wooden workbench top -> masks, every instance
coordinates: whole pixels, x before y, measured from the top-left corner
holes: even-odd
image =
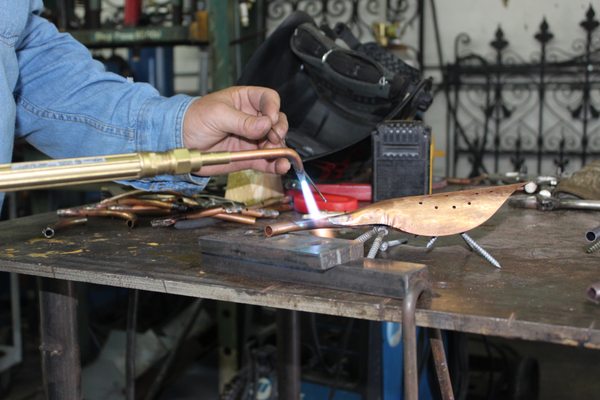
[[[409,245],[400,246],[386,253],[384,257],[428,264],[435,294],[430,305],[417,311],[417,325],[468,332],[559,343],[600,349],[600,305],[586,299],[585,292],[589,285],[600,280],[600,253],[586,254],[584,232],[600,224],[598,213],[577,211],[544,212],[509,208],[506,204],[493,218],[469,234],[501,263],[503,268],[499,271],[470,250],[459,236],[441,237],[432,251],[424,251],[425,238],[409,238]],[[248,227],[224,223],[211,228],[191,230],[177,230],[170,228],[151,228],[148,223],[129,231],[120,220],[91,220],[88,224],[58,232],[53,240],[43,238],[40,230],[57,218],[51,214],[43,214],[0,223],[0,270],[33,275],[251,304],[375,320],[400,321],[402,303],[398,300],[272,281],[245,278],[203,269],[198,243],[199,236],[225,229],[248,229]]]

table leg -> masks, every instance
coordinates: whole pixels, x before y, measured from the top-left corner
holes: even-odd
[[[403,300],[402,323],[403,350],[404,354],[404,400],[418,400],[418,383],[417,350],[416,327],[415,314],[417,301],[421,294],[429,287],[426,281],[422,279],[412,281],[408,280],[405,285],[405,297]]]
[[[300,400],[300,325],[299,320],[300,316],[298,311],[294,311],[277,309],[277,361],[278,367],[277,371],[278,383],[278,395],[280,399]]]
[[[74,282],[47,278],[40,278],[38,282],[40,311],[40,332],[41,342],[40,346],[42,365],[43,380],[46,399],[51,400],[81,400],[81,370],[77,323],[77,300]]]
[[[442,335],[440,329],[430,329],[431,334],[430,343],[432,351],[436,374],[440,388],[440,392],[443,400],[454,400],[453,390],[449,373]]]

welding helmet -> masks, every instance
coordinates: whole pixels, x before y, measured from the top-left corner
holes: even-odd
[[[281,98],[281,110],[287,115],[290,127],[287,136],[287,144],[298,152],[305,161],[324,156],[343,149],[369,137],[377,124],[385,119],[404,119],[426,110],[431,103],[431,81],[421,79],[419,71],[409,66],[375,43],[362,44],[353,35],[346,25],[338,24],[332,29],[326,26],[318,27],[309,15],[297,10],[286,18],[257,49],[243,70],[238,84],[270,87],[278,92]]]

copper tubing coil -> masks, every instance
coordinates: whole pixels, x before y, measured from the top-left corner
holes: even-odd
[[[277,210],[262,208],[255,208],[253,209],[247,208],[243,209],[239,212],[243,215],[250,216],[258,218],[275,218],[279,216],[279,212]]]
[[[256,223],[256,218],[249,216],[242,215],[238,214],[234,214],[220,213],[222,214],[217,214],[212,217],[215,218],[220,219],[222,220],[232,222],[240,223],[244,224],[253,225]]]
[[[87,217],[75,217],[73,218],[62,218],[58,220],[55,224],[45,227],[42,231],[43,236],[49,239],[55,236],[56,231],[72,226],[79,225],[87,223]]]
[[[153,227],[163,227],[170,226],[174,225],[177,221],[184,220],[189,220],[198,219],[202,218],[215,216],[217,214],[226,213],[226,209],[221,206],[216,207],[190,213],[173,216],[168,218],[160,219],[155,219],[150,222]]]
[[[280,197],[268,199],[257,203],[247,207],[248,209],[263,208],[268,208],[272,209],[275,208],[271,206],[277,206],[290,204],[292,201],[292,197],[290,196],[283,196],[285,197]]]
[[[270,237],[281,234],[298,231],[310,229],[324,228],[328,228],[339,227],[332,223],[326,218],[323,219],[313,219],[290,222],[284,222],[266,226],[264,231],[266,236]]]
[[[268,208],[276,211],[283,212],[288,211],[292,211],[294,208],[292,204],[279,204],[281,205],[269,206]]]
[[[123,219],[125,220],[129,228],[133,228],[137,221],[137,216],[131,212],[123,211],[117,211],[105,209],[77,209],[73,208],[71,209],[65,209],[57,210],[57,215],[63,217],[61,216],[80,217],[113,217]]]
[[[176,203],[183,204],[187,206],[197,206],[198,204],[194,199],[184,196],[180,193],[172,191],[156,192],[150,192],[143,190],[137,189],[104,199],[96,204],[100,206],[117,203],[123,203],[123,201],[128,200],[135,196],[140,196],[134,198],[138,200],[149,201],[157,201],[163,203],[161,206],[166,208],[168,203]]]
[[[116,204],[114,205],[110,205],[105,209],[112,211],[120,211],[129,212],[133,213],[137,215],[150,215],[157,216],[170,215],[171,211],[167,209],[141,205],[132,205],[134,206]]]
[[[121,199],[144,193],[148,193],[146,191],[139,189],[135,189],[137,190],[134,190],[123,193],[104,199],[98,203],[99,205],[108,204],[112,203],[120,199]]]
[[[180,203],[174,202],[167,202],[159,200],[142,199],[134,198],[124,198],[124,199],[115,200],[114,204],[126,205],[135,206],[149,206],[157,208],[161,208],[169,210],[180,211],[185,211],[189,208],[187,206]]]
[[[187,213],[179,216],[177,219],[197,219],[206,217],[210,217],[218,214],[225,213],[226,213],[226,208],[222,207],[223,206],[219,206],[217,207],[216,207],[190,213]]]
[[[600,282],[596,282],[588,287],[587,292],[586,292],[589,299],[596,302],[600,301]]]

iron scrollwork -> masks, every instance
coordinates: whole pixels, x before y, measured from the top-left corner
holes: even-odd
[[[467,52],[470,41],[469,35],[461,34],[455,40],[455,62],[445,67],[445,88],[448,92],[451,153],[453,157],[451,175],[468,161],[471,176],[510,169],[518,171],[530,170],[538,174],[545,174],[564,171],[567,165],[577,167],[600,155],[600,73],[600,24],[591,5],[580,25],[585,37],[574,41],[571,51],[551,47],[554,36],[547,21],[543,19],[534,39],[540,47],[530,63],[510,51],[510,43],[500,27],[490,43],[493,55],[483,56]]]
[[[409,13],[413,13],[416,7],[411,7],[408,0],[267,0],[267,18],[272,25],[276,25],[292,12],[298,10],[304,11],[312,17],[319,23],[324,23],[330,26],[338,22],[342,22],[348,25],[361,40],[372,40],[371,26],[374,21],[382,22],[386,20],[391,22],[410,21],[414,17],[408,17]]]

